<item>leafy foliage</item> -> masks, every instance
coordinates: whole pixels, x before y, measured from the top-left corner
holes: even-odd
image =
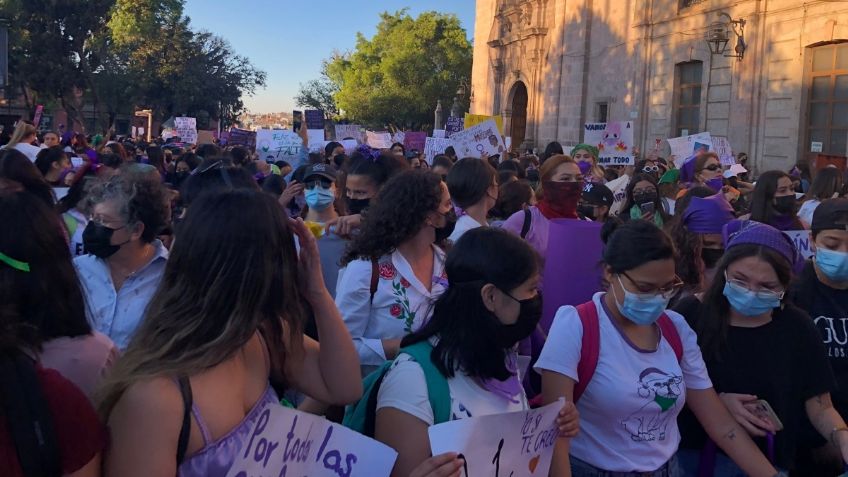
[[[335,96],[339,90],[338,86],[329,77],[327,70],[330,61],[325,59],[322,63],[322,71],[320,79],[312,79],[305,84],[300,84],[298,93],[294,98],[297,105],[303,107],[321,110],[329,117],[340,114],[335,101]]]

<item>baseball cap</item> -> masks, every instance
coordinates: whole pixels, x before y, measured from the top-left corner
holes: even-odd
[[[308,180],[311,176],[320,176],[335,182],[336,177],[336,173],[335,169],[331,166],[323,163],[316,163],[318,164],[313,164],[307,167],[303,177],[304,181]]]
[[[609,188],[602,184],[588,182],[584,186],[582,194],[582,199],[589,204],[601,206],[610,206],[613,204],[614,198],[613,194]]]
[[[723,173],[723,178],[728,178],[735,177],[741,174],[748,172],[749,171],[740,164],[732,164],[728,170]]]
[[[842,198],[828,199],[821,202],[814,212],[811,226],[811,230],[815,232],[822,230],[848,230],[848,199]]]

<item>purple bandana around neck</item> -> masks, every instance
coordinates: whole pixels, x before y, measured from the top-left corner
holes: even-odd
[[[490,378],[482,380],[478,380],[479,385],[488,391],[513,403],[520,403],[519,395],[524,390],[518,376],[518,363],[516,351],[512,350],[508,352],[505,365],[511,374],[506,380],[502,381]]]
[[[723,194],[719,193],[705,198],[693,197],[682,218],[684,224],[690,232],[698,234],[720,234],[725,224],[735,219],[732,206],[728,203]]]

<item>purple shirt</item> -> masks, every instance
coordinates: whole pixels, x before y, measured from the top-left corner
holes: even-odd
[[[539,210],[536,206],[530,206],[529,210],[531,214],[531,223],[528,231],[524,239],[544,258],[546,254],[548,241],[549,229],[549,220]],[[508,231],[520,236],[524,224],[525,216],[524,209],[515,213],[511,216],[503,223],[502,228]]]

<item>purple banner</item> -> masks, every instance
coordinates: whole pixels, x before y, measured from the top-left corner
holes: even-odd
[[[254,131],[233,128],[229,130],[228,140],[228,144],[233,146],[238,145],[245,146],[251,148],[255,148],[256,144],[256,132]]]
[[[404,145],[407,151],[414,150],[418,151],[419,153],[424,151],[427,137],[427,132],[406,132],[404,138]]]

